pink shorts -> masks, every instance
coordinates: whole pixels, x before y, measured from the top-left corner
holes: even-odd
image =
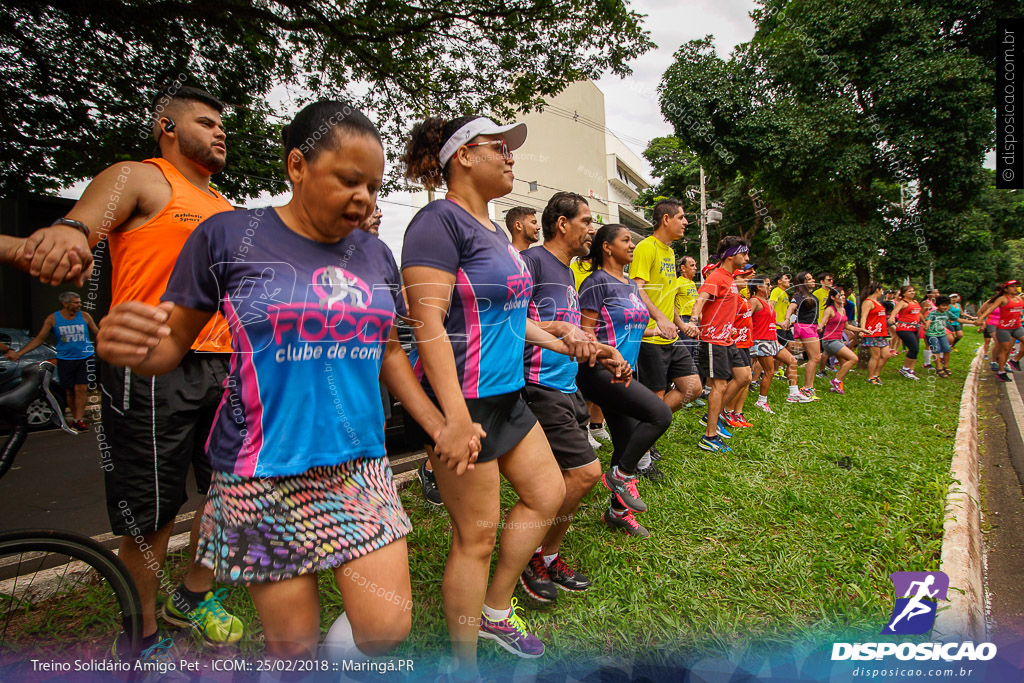
[[[793,327],[794,333],[794,338],[798,340],[807,339],[818,339],[818,330],[816,324],[807,324],[795,323]]]

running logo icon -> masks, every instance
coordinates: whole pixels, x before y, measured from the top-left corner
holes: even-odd
[[[946,599],[949,583],[948,576],[942,572],[894,572],[890,576],[895,592],[895,603],[890,621],[882,631],[883,635],[897,634],[902,635],[919,635],[927,633],[933,626],[937,608],[937,601]]]

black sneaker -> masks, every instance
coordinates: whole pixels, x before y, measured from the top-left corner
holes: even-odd
[[[591,585],[591,580],[583,574],[571,567],[561,559],[559,554],[547,569],[551,580],[560,588],[567,591],[576,592],[586,591]]]
[[[602,481],[605,487],[611,492],[621,505],[638,512],[643,512],[647,510],[647,506],[638,493],[636,475],[626,475],[614,467],[602,476]]]
[[[651,535],[647,529],[637,522],[632,512],[628,509],[620,516],[614,515],[609,507],[605,512],[603,517],[606,524],[613,529],[621,529],[630,535],[643,538],[647,538]]]
[[[536,600],[545,603],[555,601],[558,596],[558,588],[552,581],[550,577],[542,555],[535,552],[520,577],[519,581],[526,593]]]
[[[665,475],[652,460],[651,464],[647,468],[638,470],[637,475],[645,478],[653,482],[661,482],[665,480]]]
[[[649,454],[652,461],[658,461],[662,460],[663,456],[657,448],[656,445],[652,445],[649,450]]]
[[[421,484],[423,495],[426,501],[434,505],[439,506],[443,504],[441,497],[438,490],[435,477],[433,472],[426,469],[426,461],[417,469],[417,476]]]

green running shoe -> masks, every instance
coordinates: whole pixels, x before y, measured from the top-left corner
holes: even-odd
[[[227,597],[227,589],[221,588],[215,592],[211,591],[207,592],[205,598],[192,610],[186,614],[178,609],[170,596],[161,608],[161,615],[166,621],[177,626],[194,628],[200,633],[207,644],[217,647],[235,644],[242,638],[244,628],[241,620],[227,612],[221,603]]]

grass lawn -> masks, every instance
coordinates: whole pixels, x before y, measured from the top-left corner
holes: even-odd
[[[866,371],[850,373],[844,397],[826,392],[827,380],[817,379],[821,401],[810,404],[785,404],[785,383],[777,380],[770,391],[774,417],[759,412],[750,393],[745,414],[755,425],[731,439],[732,455],[713,455],[697,449],[699,411],[682,409],[659,444],[666,481],[656,485],[642,479],[641,493],[651,509],[639,517],[653,536],[638,540],[607,530],[601,518],[609,497],[601,484],[586,498],[564,543],[563,556],[590,576],[595,585],[584,594],[562,595],[554,606],[540,606],[517,590],[527,623],[558,659],[628,653],[730,649],[745,639],[784,645],[837,633],[879,633],[892,608],[891,572],[938,570],[944,502],[963,382],[978,340],[970,334],[952,356],[953,377],[945,380],[918,368],[922,380],[915,383],[896,374],[903,357],[892,358],[882,373],[883,387],[865,384]],[[416,484],[402,492],[402,500],[415,526],[409,541],[414,608],[412,634],[399,653],[447,653],[448,644],[441,603],[440,582],[450,540],[450,521],[444,510],[425,503]],[[330,577],[322,577],[325,629],[341,607],[340,597]],[[231,607],[250,616],[257,639],[259,626],[246,596],[236,590]],[[481,641],[481,661],[509,659],[495,645]],[[502,509],[507,510],[516,500],[511,488],[502,486]],[[609,447],[599,453],[607,467]],[[848,457],[849,470],[837,464]]]
[[[882,374],[883,387],[867,385],[864,370],[848,376],[845,397],[827,393],[827,380],[817,379],[821,402],[787,405],[785,383],[777,380],[770,391],[774,417],[756,410],[752,391],[744,415],[756,426],[739,432],[730,442],[734,454],[710,454],[697,449],[699,411],[682,409],[659,444],[667,480],[659,485],[642,480],[640,491],[651,510],[639,516],[652,538],[637,540],[607,529],[601,518],[609,496],[600,484],[585,500],[562,549],[563,557],[589,575],[595,585],[583,595],[564,594],[554,606],[539,606],[517,590],[527,624],[550,648],[543,662],[603,656],[732,650],[746,641],[786,647],[839,634],[879,634],[892,608],[891,572],[938,570],[944,501],[963,381],[981,335],[969,334],[952,358],[953,377],[945,380],[918,368],[922,380],[915,383],[896,374],[903,357],[892,358]],[[440,583],[450,541],[450,522],[445,510],[425,504],[416,485],[402,492],[402,500],[416,527],[408,539],[414,604],[412,635],[395,656],[449,653],[441,602]],[[261,651],[261,629],[246,591],[235,590],[226,607],[248,623],[242,651],[255,656]],[[342,607],[332,577],[322,576],[323,629],[327,629]],[[508,665],[513,658],[492,643],[480,641],[481,665]],[[502,506],[505,511],[516,500],[510,488],[502,487]],[[181,572],[185,558],[179,554],[171,559],[172,570]],[[599,453],[606,466],[610,448]]]

